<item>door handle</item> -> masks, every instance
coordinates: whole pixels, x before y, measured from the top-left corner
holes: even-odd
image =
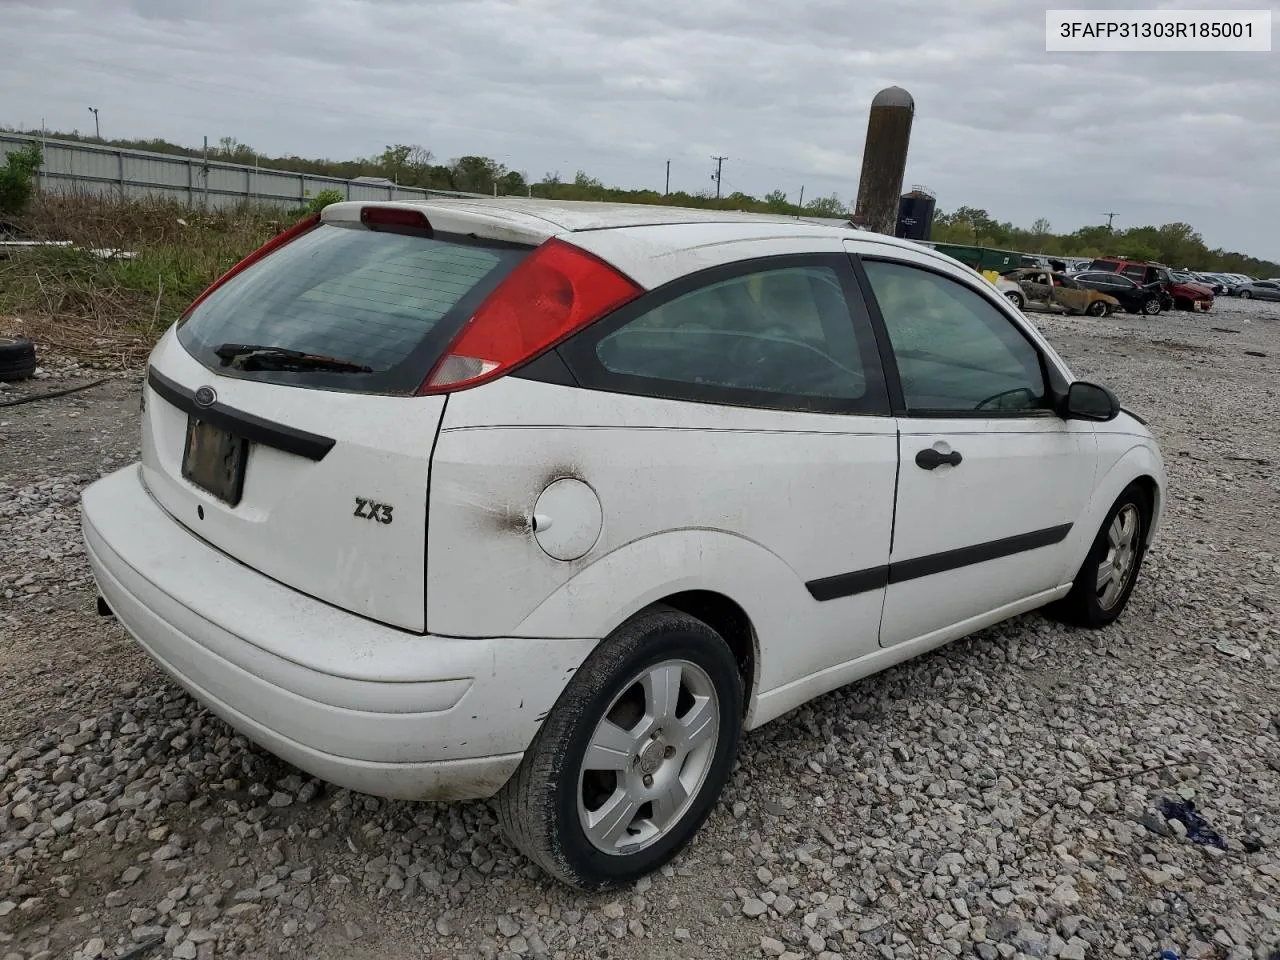
[[[933,470],[942,465],[946,464],[957,466],[963,461],[960,453],[954,450],[949,453],[944,454],[932,448],[925,448],[917,453],[915,460],[917,466],[927,470]]]

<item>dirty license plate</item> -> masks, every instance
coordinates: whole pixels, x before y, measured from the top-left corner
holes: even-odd
[[[242,496],[249,441],[230,432],[193,417],[189,417],[182,463],[182,474],[185,479],[232,506],[237,505]]]

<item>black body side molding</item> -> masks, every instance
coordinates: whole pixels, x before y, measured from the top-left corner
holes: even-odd
[[[1009,556],[1059,543],[1069,534],[1073,524],[1068,523],[1045,529],[902,561],[883,566],[831,576],[807,582],[806,587],[815,600],[826,601],[882,588],[890,584],[899,583]]]

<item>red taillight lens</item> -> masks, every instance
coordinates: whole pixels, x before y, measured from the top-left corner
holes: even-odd
[[[360,209],[360,221],[369,228],[386,227],[394,227],[429,231],[431,226],[425,214],[420,211],[406,208],[366,206]]]
[[[277,235],[237,263],[219,277],[192,302],[182,315],[183,320],[201,303],[217,289],[239,273],[277,249],[315,228],[320,222],[320,214],[312,214]]]
[[[609,265],[573,245],[553,239],[544,243],[514,269],[505,281],[489,295],[453,341],[418,393],[441,393],[486,382],[531,359],[593,321],[642,293],[644,289]]]

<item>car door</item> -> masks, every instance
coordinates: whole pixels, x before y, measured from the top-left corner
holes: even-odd
[[[1096,468],[1096,438],[1091,423],[1063,420],[1052,409],[1045,360],[1033,340],[999,302],[942,265],[934,266],[911,255],[893,259],[866,254],[859,260],[871,315],[891,351],[890,396],[899,412],[900,469],[880,642],[887,647],[941,632],[964,633],[967,626],[1025,610],[1073,576],[1063,542],[1088,502]]]
[[[452,397],[433,461],[431,529],[429,620],[432,631],[447,633],[476,628],[511,631],[498,615],[520,622],[512,636],[594,636],[648,601],[675,594],[718,594],[741,606],[759,638],[761,671],[755,687],[762,695],[877,650],[897,467],[897,428],[888,403],[879,350],[851,264],[837,240],[829,253],[760,257],[707,269],[659,287],[581,332],[520,374]],[[599,506],[599,534],[586,555],[571,562],[549,561],[534,538],[509,535],[488,518],[496,503],[531,510],[549,482],[566,475],[589,485]],[[550,539],[578,530],[551,507]],[[488,539],[477,549],[459,550],[456,544],[477,541],[479,530]],[[520,571],[496,583],[492,571]]]
[[[1051,276],[1053,295],[1053,300],[1069,312],[1084,313],[1091,301],[1087,291],[1076,285],[1069,279],[1060,274]]]
[[[1077,281],[1103,293],[1113,296],[1125,307],[1132,310],[1141,309],[1144,298],[1136,284],[1128,278],[1118,274],[1102,273],[1091,273],[1076,277]]]

